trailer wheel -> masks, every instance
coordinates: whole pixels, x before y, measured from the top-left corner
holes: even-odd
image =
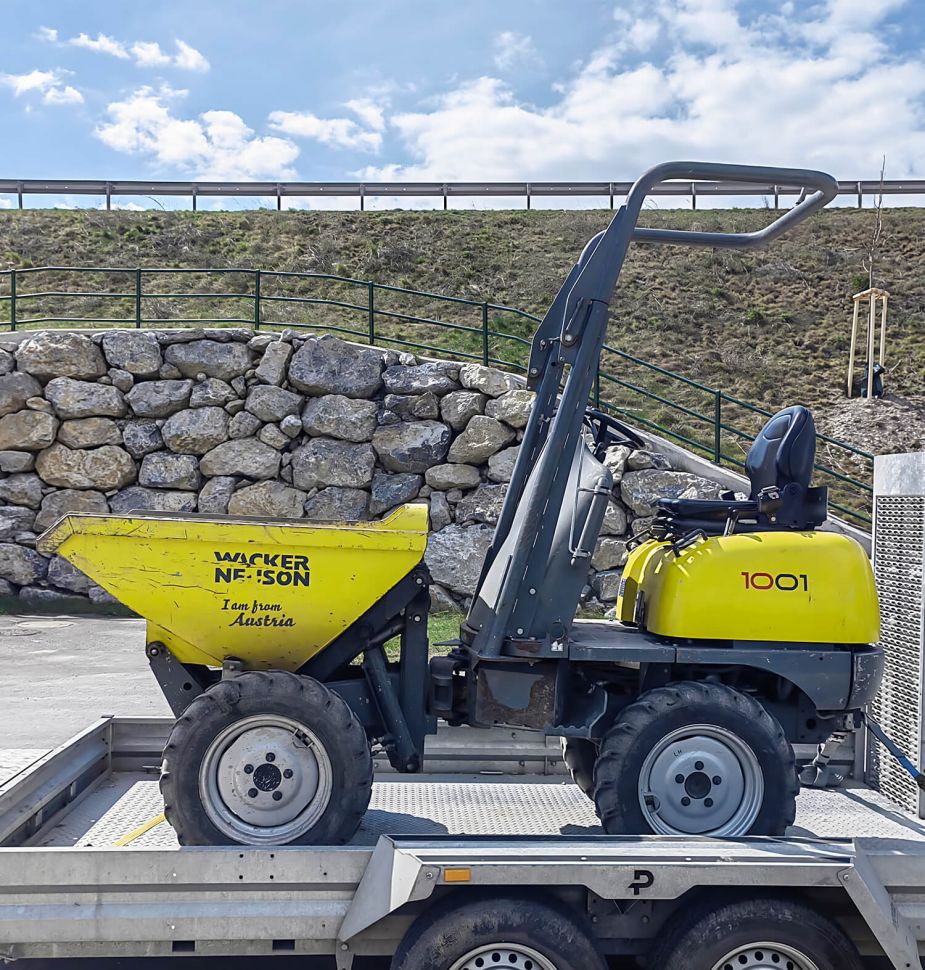
[[[167,817],[182,845],[241,844],[252,845],[337,844],[348,840],[355,832],[368,805],[372,783],[372,759],[364,730],[342,697],[314,679],[283,671],[249,672],[216,684],[194,700],[177,720],[165,746],[160,785]]]
[[[726,838],[748,835],[782,835],[795,818],[795,799],[799,788],[793,752],[778,722],[754,698],[721,684],[685,682],[649,691],[624,710],[604,738],[594,770],[594,800],[604,829],[611,834],[707,835]]]
[[[802,903],[776,898],[764,898],[731,903],[705,912],[702,908],[687,915],[681,909],[678,921],[668,929],[650,953],[646,965],[653,970],[861,970],[862,966],[857,950],[837,925]]]
[[[449,896],[420,915],[403,938],[392,960],[391,970],[479,970],[495,967],[506,967],[515,970],[606,970],[606,963],[583,920],[562,905],[514,896],[477,895]]]
[[[562,745],[563,759],[569,771],[573,781],[587,797],[593,798],[593,774],[595,761],[598,755],[597,745],[589,739],[568,737],[561,739]]]

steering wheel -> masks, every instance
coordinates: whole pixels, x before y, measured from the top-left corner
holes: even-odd
[[[587,407],[585,413],[585,422],[593,435],[596,455],[608,447],[619,445],[630,447],[635,450],[645,448],[646,444],[643,438],[630,428],[612,416],[595,408]]]

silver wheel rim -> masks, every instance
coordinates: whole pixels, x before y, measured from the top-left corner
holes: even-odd
[[[268,714],[242,718],[220,732],[212,742],[204,755],[199,774],[200,797],[209,820],[225,835],[243,844],[285,844],[301,837],[315,825],[324,813],[331,799],[333,774],[330,760],[317,735],[300,722],[284,716]]]
[[[696,724],[683,727],[669,733],[649,752],[642,766],[638,783],[639,802],[645,818],[654,832],[669,835],[708,835],[716,837],[735,837],[747,834],[761,810],[764,794],[764,778],[756,756],[750,747],[734,733],[716,725]]]
[[[818,965],[799,950],[783,944],[767,942],[760,942],[746,945],[735,949],[725,956],[715,964],[712,970],[819,970]]]
[[[504,967],[516,970],[558,970],[557,966],[544,955],[530,947],[518,944],[500,942],[496,944],[490,944],[478,947],[453,963],[449,970],[487,970]]]

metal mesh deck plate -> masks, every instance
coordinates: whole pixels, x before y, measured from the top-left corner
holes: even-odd
[[[885,667],[882,685],[871,711],[887,733],[918,764],[922,747],[923,633],[922,601],[925,566],[925,498],[905,495],[878,495],[875,500],[874,562],[881,609],[882,630],[880,643],[885,652]],[[885,755],[878,744],[872,743],[869,750],[869,777],[881,791],[907,810],[917,812],[920,805],[920,792],[905,770],[891,757]]]
[[[352,844],[373,845],[381,834],[421,836],[451,834],[485,836],[599,834],[601,830],[591,802],[570,781],[526,777],[513,781],[476,776],[417,776],[378,781],[374,786],[370,807]],[[63,821],[36,843],[47,846],[109,846],[160,813],[163,808],[156,779],[146,773],[115,774],[65,816]],[[788,834],[826,838],[867,837],[925,840],[925,825],[870,789],[860,787],[837,790],[806,790],[799,796],[796,822]],[[173,830],[164,822],[138,838],[132,845],[164,847],[177,846]]]

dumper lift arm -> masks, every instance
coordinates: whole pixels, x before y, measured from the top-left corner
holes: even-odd
[[[474,651],[483,658],[499,657],[504,638],[513,635],[509,622],[518,599],[527,589],[539,589],[538,571],[544,569],[553,539],[554,519],[564,500],[568,476],[555,474],[560,465],[570,465],[581,442],[582,423],[605,339],[610,303],[631,241],[739,249],[760,248],[826,205],[837,194],[837,182],[826,173],[811,170],[715,163],[678,161],[659,164],[638,178],[607,229],[590,239],[534,334],[527,376],[527,386],[536,391],[536,398],[473,603],[478,603],[489,570],[518,518],[519,536],[503,579],[489,604],[491,621],[473,625],[466,620]],[[748,234],[645,228],[636,226],[646,197],[656,184],[674,179],[695,180],[732,180],[748,183],[769,183],[807,188],[813,192],[765,228]]]

